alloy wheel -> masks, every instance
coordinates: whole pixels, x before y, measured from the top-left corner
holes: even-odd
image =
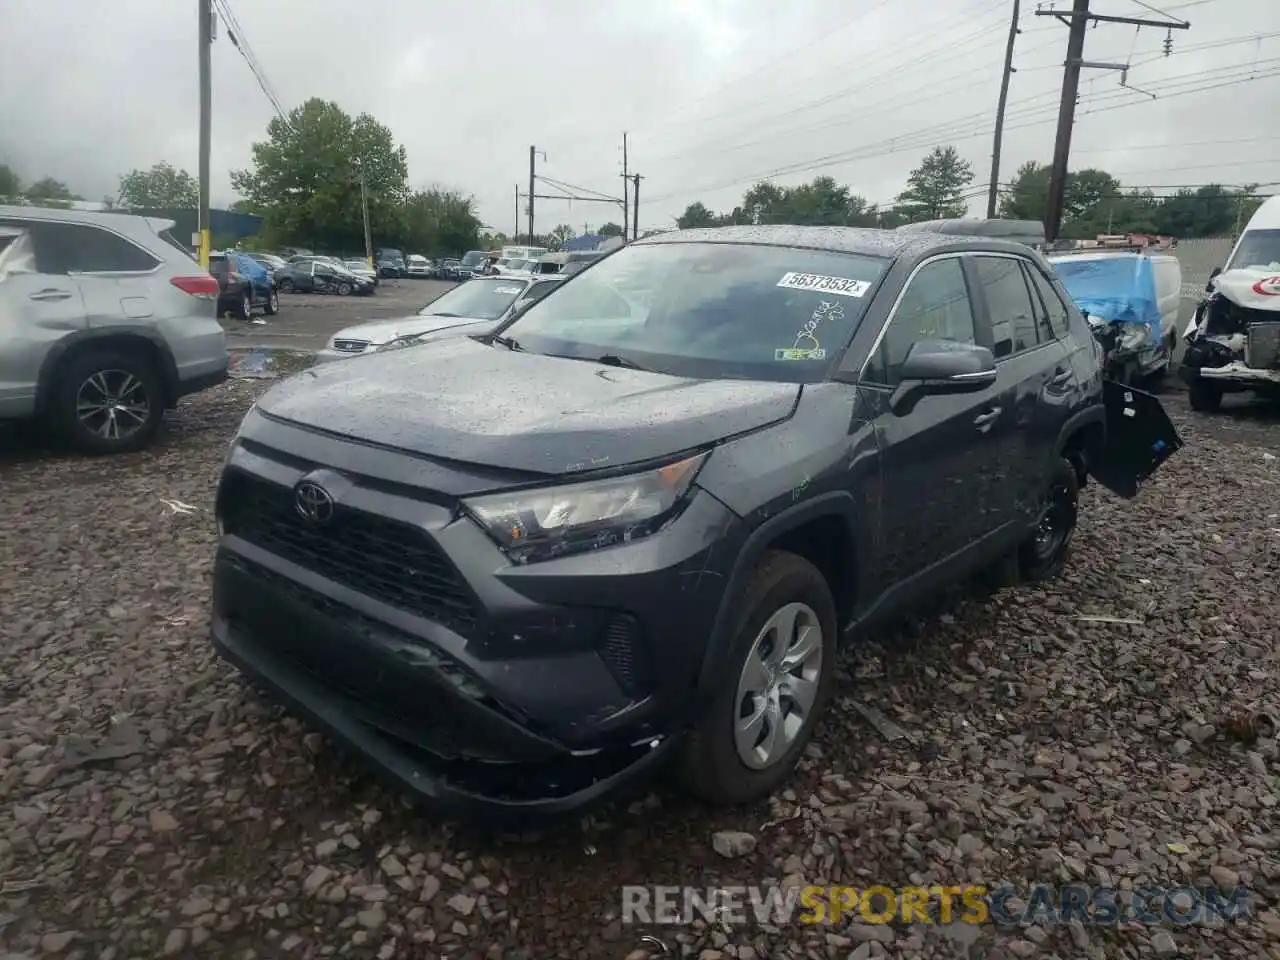
[[[1042,510],[1032,542],[1032,553],[1037,561],[1047,561],[1061,551],[1071,536],[1074,526],[1071,514],[1073,510],[1070,492],[1066,484],[1056,482],[1049,492]]]
[[[750,769],[763,770],[782,760],[800,734],[814,707],[824,664],[822,627],[816,612],[804,603],[790,603],[780,608],[765,622],[746,657],[738,683],[733,731],[738,758]]]
[[[151,400],[144,381],[130,372],[117,369],[109,369],[96,372],[83,381],[76,393],[76,414],[79,421],[87,430],[106,440],[121,441],[130,438],[147,424],[151,409]]]

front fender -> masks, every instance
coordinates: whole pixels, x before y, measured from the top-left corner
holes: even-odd
[[[740,625],[744,612],[738,601],[761,556],[780,536],[813,520],[830,517],[831,521],[845,524],[852,543],[859,543],[856,502],[849,491],[833,491],[813,497],[763,521],[746,536],[739,550],[716,614],[697,683],[697,692],[702,699],[711,698],[723,677],[731,651],[733,637]]]

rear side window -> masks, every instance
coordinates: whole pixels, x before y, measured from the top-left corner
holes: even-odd
[[[1011,257],[975,256],[974,260],[980,286],[984,292],[992,326],[994,356],[999,359],[1034,348],[1039,344],[1035,310],[1019,260]]]
[[[42,274],[147,272],[155,268],[160,261],[136,245],[104,229],[80,224],[37,222],[30,225],[35,242],[37,261]]]
[[[181,253],[188,259],[197,262],[192,251],[173,236],[170,230],[166,229],[159,232],[158,236],[165,242]]]
[[[1031,279],[1033,288],[1037,292],[1045,310],[1052,337],[1059,339],[1066,337],[1069,332],[1069,322],[1067,309],[1057,291],[1038,269],[1028,265],[1026,270]]]

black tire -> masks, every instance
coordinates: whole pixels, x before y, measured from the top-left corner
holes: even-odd
[[[681,780],[692,794],[710,803],[728,805],[753,802],[769,794],[790,776],[830,700],[835,674],[837,616],[831,590],[821,572],[804,558],[783,551],[767,551],[739,595],[729,601],[740,611],[729,642],[733,645],[718,690],[709,706],[688,737],[681,760]],[[793,740],[777,760],[762,769],[752,769],[743,761],[735,744],[735,729],[743,704],[738,702],[739,684],[748,657],[756,647],[761,631],[776,613],[792,603],[804,604],[814,615],[821,631],[820,662],[816,679],[817,689],[813,704]]]
[[[352,288],[350,284],[345,282],[337,284],[336,291],[339,296],[347,296],[351,294]]]
[[[247,291],[242,294],[236,309],[236,316],[241,320],[247,322],[251,319],[253,310],[251,293]]]
[[[1189,387],[1189,404],[1193,411],[1210,413],[1217,412],[1220,408],[1223,395],[1223,391],[1219,385],[1208,382],[1201,378],[1190,380]]]
[[[285,278],[278,282],[278,291],[284,293],[291,293],[294,289],[294,284],[292,280],[288,278]]]
[[[274,316],[278,314],[279,310],[279,299],[277,290],[273,288],[269,292],[266,304],[264,308],[264,314],[267,316]]]
[[[1018,569],[1020,582],[1031,583],[1051,579],[1060,573],[1067,559],[1074,536],[1078,515],[1079,478],[1076,468],[1069,460],[1059,457],[1053,463],[1047,483],[1037,531],[1020,547],[1018,554]]]
[[[76,451],[92,455],[118,454],[143,449],[153,441],[162,422],[165,406],[165,396],[162,378],[152,362],[141,353],[112,348],[76,353],[58,369],[52,414],[56,431]],[[116,393],[131,407],[143,406],[132,414],[118,413],[92,415],[81,409],[84,404],[106,399],[101,388],[105,383],[108,393]],[[114,438],[110,434],[110,420],[129,430]],[[138,382],[131,387],[128,377]]]

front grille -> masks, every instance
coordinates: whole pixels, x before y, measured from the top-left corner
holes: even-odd
[[[1246,366],[1257,369],[1272,369],[1280,366],[1280,322],[1256,322],[1248,324],[1245,355]]]
[[[600,656],[627,696],[640,697],[648,691],[652,682],[651,665],[639,623],[630,615],[620,615],[613,618],[605,629],[600,650]]]
[[[370,345],[371,341],[367,340],[343,339],[334,340],[334,348],[339,351],[345,352],[358,353],[365,351]]]
[[[423,531],[405,523],[339,505],[331,521],[320,526],[306,521],[296,512],[292,489],[234,470],[226,475],[220,501],[226,532],[362,594],[464,633],[476,624],[476,610],[470,594],[454,567]]]

